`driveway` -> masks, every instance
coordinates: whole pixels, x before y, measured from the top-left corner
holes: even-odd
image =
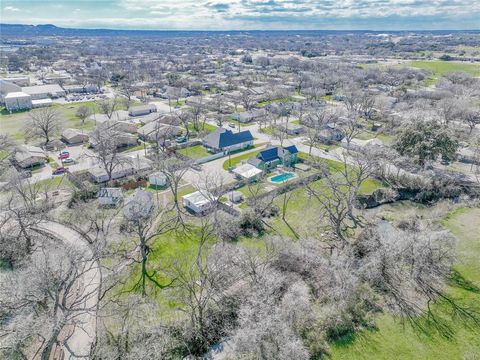
[[[75,308],[78,309],[78,315],[75,316],[74,325],[64,331],[63,335],[66,339],[65,343],[61,347],[65,355],[65,359],[81,359],[85,360],[89,359],[90,349],[96,337],[96,311],[98,303],[98,292],[101,280],[101,271],[99,265],[95,260],[87,261],[85,268],[87,270],[78,278],[76,299],[82,299],[82,304],[76,304]],[[45,221],[37,225],[37,229],[48,233],[55,238],[70,246],[76,247],[80,250],[87,252],[89,257],[93,257],[93,254],[87,242],[75,231],[61,224],[49,221]]]

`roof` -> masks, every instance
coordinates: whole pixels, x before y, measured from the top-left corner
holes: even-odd
[[[255,157],[250,157],[247,161],[247,163],[252,165],[256,167],[257,167],[261,166],[262,162],[263,161]]]
[[[247,179],[254,177],[259,174],[263,171],[259,169],[258,168],[251,164],[247,163],[248,164],[244,164],[237,167],[233,170],[233,173],[237,174]]]
[[[53,104],[52,100],[47,98],[48,99],[44,99],[32,100],[32,105],[48,105]],[[28,96],[30,96],[29,94]]]
[[[62,133],[62,137],[63,137],[66,139],[71,139],[79,135],[83,136],[87,136],[80,131],[81,130],[68,128],[69,129],[65,129]]]
[[[10,92],[4,97],[5,99],[16,98],[26,98],[26,97],[30,98],[30,95],[24,92]]]
[[[280,158],[284,157],[286,151],[290,154],[294,154],[298,153],[298,150],[295,145],[291,145],[291,146],[280,148],[282,147],[275,147],[273,146],[266,149],[257,154],[257,158],[265,162],[267,162],[275,160],[278,158]]]
[[[223,128],[218,128],[215,132],[208,134],[203,140],[204,144],[210,147],[214,148],[219,149],[234,145],[254,140],[253,136],[249,130],[234,133],[230,130]]]
[[[125,217],[129,220],[135,220],[141,218],[148,218],[154,206],[153,199],[153,194],[144,190],[138,187],[133,194],[128,198],[124,206],[123,211]]]
[[[116,197],[118,198],[123,196],[121,188],[101,188],[99,192],[98,197]]]
[[[32,95],[36,94],[53,93],[64,92],[64,91],[60,85],[56,84],[50,84],[48,85],[38,85],[34,86],[22,87],[22,91],[28,94]]]
[[[156,110],[156,106],[153,104],[148,104],[144,105],[141,105],[129,107],[128,111],[145,111]]]
[[[206,193],[205,194],[199,191],[196,191],[196,192],[185,195],[182,198],[185,200],[187,200],[197,206],[200,207],[203,205],[210,203],[212,198],[210,194]]]

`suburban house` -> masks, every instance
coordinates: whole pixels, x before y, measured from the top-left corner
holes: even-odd
[[[123,163],[116,166],[113,170],[111,176],[113,180],[133,175],[135,171],[134,172],[134,168],[131,164]],[[88,170],[88,173],[92,179],[96,183],[103,183],[108,181],[108,175],[104,168],[98,167],[93,167]]]
[[[141,116],[156,112],[157,110],[156,106],[153,104],[147,104],[145,105],[133,106],[128,109],[128,112],[130,116]]]
[[[263,171],[257,167],[251,164],[247,163],[246,163],[236,167],[236,168],[231,171],[235,174],[236,178],[240,180],[253,181],[257,180],[263,173]]]
[[[153,185],[158,187],[162,187],[167,185],[167,177],[161,172],[156,172],[149,175],[149,181],[150,185]]]
[[[65,129],[62,134],[61,139],[68,144],[71,145],[86,143],[88,142],[89,138],[89,136],[81,131],[76,129]]]
[[[285,147],[278,147],[272,146],[265,149],[259,152],[256,157],[248,158],[247,163],[256,167],[259,169],[264,170],[272,169],[278,165],[293,166],[297,162],[297,158],[298,150],[295,145]]]
[[[290,123],[286,123],[288,124],[279,124],[278,127],[280,130],[288,134],[289,135],[296,136],[294,135],[299,135],[305,132],[305,130],[303,126],[296,124]]]
[[[107,121],[102,123],[98,125],[100,128],[112,128],[117,131],[126,133],[135,134],[136,134],[138,129],[137,128],[135,124],[131,122],[122,120],[118,121],[114,120],[109,120]]]
[[[159,139],[166,138],[171,138],[180,135],[181,131],[180,127],[172,125],[162,123],[158,121],[154,121],[147,124],[138,129],[138,133],[141,139],[147,141],[155,141]]]
[[[32,109],[32,100],[30,95],[24,92],[11,92],[5,95],[3,99],[5,106],[8,111],[14,111],[28,109]]]
[[[234,133],[230,130],[223,128],[218,128],[216,131],[211,133],[204,137],[203,142],[203,146],[207,148],[210,151],[215,153],[224,152],[229,152],[241,149],[244,149],[253,145],[254,138],[249,130]]]
[[[20,145],[14,155],[14,161],[22,168],[28,168],[40,165],[44,165],[47,161],[47,156],[44,151],[40,148],[35,146],[27,145]]]
[[[215,202],[214,198],[211,194],[204,192],[196,191],[196,192],[185,195],[182,198],[184,207],[196,214],[203,214],[212,208]]]
[[[153,198],[153,194],[144,190],[141,188],[137,188],[134,192],[125,202],[123,209],[123,213],[125,217],[129,220],[145,219],[149,217],[154,207]]]
[[[122,202],[123,198],[122,189],[120,188],[101,188],[98,194],[98,200],[100,205],[105,206],[115,206],[115,207]]]
[[[232,117],[236,120],[243,123],[248,123],[254,121],[260,117],[262,113],[262,110],[249,110],[251,111],[246,111],[233,114]]]
[[[320,130],[317,136],[318,140],[324,143],[329,144],[333,142],[337,142],[341,141],[344,137],[344,133],[341,128],[334,123],[328,123]]]

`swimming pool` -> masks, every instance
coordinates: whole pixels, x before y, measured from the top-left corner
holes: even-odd
[[[269,178],[269,181],[273,183],[281,183],[292,179],[296,177],[297,175],[294,173],[289,172],[285,172],[278,175],[273,176]]]

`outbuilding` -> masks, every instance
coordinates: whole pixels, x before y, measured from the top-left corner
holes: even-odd
[[[133,106],[128,109],[128,112],[130,116],[141,116],[149,114],[157,111],[156,105],[152,104],[147,104],[145,105]]]
[[[184,207],[186,208],[195,214],[199,214],[200,215],[205,213],[212,208],[215,202],[215,198],[211,194],[207,192],[196,191],[196,192],[185,195],[182,198]]]
[[[262,170],[251,164],[247,163],[238,166],[232,171],[238,179],[243,180],[252,181],[256,180],[260,177],[263,172]]]
[[[159,187],[163,187],[167,185],[167,178],[163,173],[159,171],[160,172],[156,172],[149,175],[149,181],[150,185],[156,186]]]

